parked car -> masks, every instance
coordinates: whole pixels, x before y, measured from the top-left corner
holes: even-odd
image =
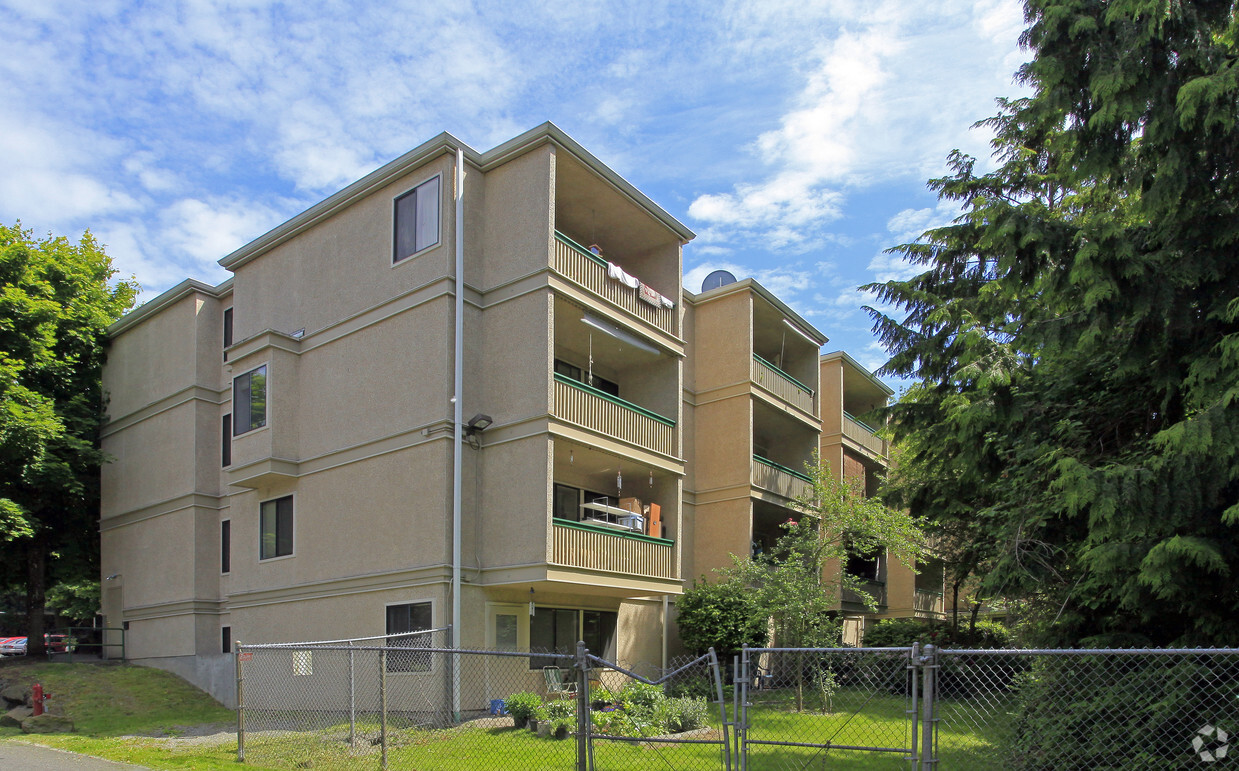
[[[68,635],[62,634],[49,634],[44,635],[46,649],[49,654],[56,653],[73,652],[75,646],[73,640]]]
[[[0,642],[0,656],[16,656],[25,655],[27,651],[27,636],[7,638]]]

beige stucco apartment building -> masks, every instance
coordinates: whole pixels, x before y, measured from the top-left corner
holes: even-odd
[[[693,295],[682,288],[681,248],[694,234],[551,124],[546,124],[482,154],[444,133],[220,260],[234,275],[218,287],[186,280],[114,324],[104,383],[109,395],[101,517],[103,609],[107,627],[124,627],[127,658],[178,672],[227,702],[232,699],[231,643],[332,639],[452,626],[457,645],[516,649],[566,647],[581,638],[607,658],[659,665],[677,650],[672,608],[686,581],[769,541],[803,482],[798,471],[816,447],[877,474],[885,461],[885,446],[843,414],[882,402],[890,392],[844,355],[818,356],[826,337],[751,279]]]

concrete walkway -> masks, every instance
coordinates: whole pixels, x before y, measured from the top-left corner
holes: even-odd
[[[84,755],[33,745],[9,742],[0,742],[0,769],[21,769],[25,771],[143,771],[150,771],[145,767],[104,760]]]

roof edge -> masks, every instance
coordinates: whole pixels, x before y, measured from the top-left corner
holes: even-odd
[[[131,311],[107,327],[106,332],[109,337],[115,337],[144,320],[152,316],[191,294],[205,294],[214,298],[219,298],[230,293],[232,289],[232,277],[215,286],[190,278],[183,281]]]
[[[892,388],[882,381],[872,372],[858,362],[849,354],[846,351],[838,350],[820,356],[820,361],[831,361],[836,359],[840,359],[849,364],[861,373],[874,384],[878,386],[887,396],[892,396],[896,393]]]
[[[820,340],[819,347],[829,342],[829,338],[754,278],[750,277],[697,294],[685,289],[681,289],[687,301],[695,305],[740,291],[751,290],[772,304],[791,321],[795,322],[804,332]]]
[[[416,167],[444,153],[464,151],[465,160],[484,172],[492,169],[547,142],[552,142],[566,150],[640,207],[659,220],[685,242],[695,237],[693,232],[551,122],[546,122],[481,154],[446,131],[370,173],[222,258],[218,263],[227,270],[234,270]]]

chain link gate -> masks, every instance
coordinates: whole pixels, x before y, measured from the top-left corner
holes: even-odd
[[[731,771],[737,767],[733,758],[732,723],[728,721],[726,700],[718,659],[713,648],[706,655],[684,661],[664,672],[652,671],[649,677],[588,653],[581,642],[578,646],[578,671],[584,674],[581,687],[586,696],[580,714],[590,717],[581,723],[587,755],[579,771],[617,771],[624,769],[664,768],[708,771],[719,767]]]
[[[938,666],[936,648],[915,646],[908,648],[744,648],[737,658],[736,691],[736,745],[740,771],[851,767],[905,769],[932,769],[936,760],[936,718],[934,693]]]

